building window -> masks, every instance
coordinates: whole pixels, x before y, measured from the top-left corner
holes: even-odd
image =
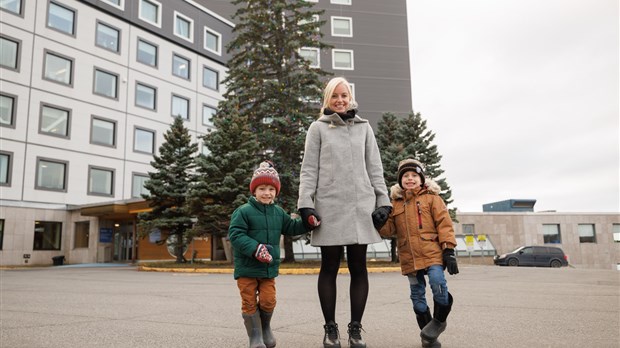
[[[355,84],[353,83],[349,83],[351,91],[351,96],[352,94],[353,99],[357,99],[355,97],[356,94],[355,93]]]
[[[150,130],[139,128],[135,128],[134,133],[134,152],[140,152],[150,154],[154,154],[154,148],[155,132]]]
[[[3,241],[4,231],[5,221],[4,219],[0,219],[0,250],[4,249],[3,248]]]
[[[463,234],[466,235],[474,235],[475,233],[475,228],[474,230],[475,225],[473,224],[463,224],[462,226],[463,230]]]
[[[332,16],[331,19],[331,32],[332,36],[339,37],[353,37],[352,28],[352,18],[348,17],[344,17]]]
[[[354,65],[353,50],[336,49],[332,49],[332,69],[349,70],[354,70]]]
[[[19,48],[21,41],[3,36],[0,36],[0,67],[12,70],[19,71]]]
[[[137,61],[150,66],[156,67],[158,63],[158,47],[155,45],[141,39],[138,39],[137,56]]]
[[[39,133],[66,138],[69,138],[70,134],[70,126],[71,110],[47,104],[41,104]]]
[[[156,88],[139,83],[136,83],[136,98],[135,102],[137,106],[152,110],[156,110]]]
[[[94,80],[93,93],[95,94],[114,99],[118,99],[118,85],[119,75],[96,68],[95,69],[94,76]]]
[[[21,15],[22,4],[22,0],[3,0],[5,1],[0,1],[0,9],[14,14]]]
[[[74,248],[89,248],[89,237],[90,221],[81,221],[79,222],[75,222]]]
[[[544,243],[547,244],[561,244],[561,240],[560,227],[558,224],[543,224],[543,233]]]
[[[219,82],[219,76],[218,72],[205,66],[203,70],[203,86],[207,88],[212,89],[217,91],[218,90]]]
[[[35,189],[45,190],[60,191],[67,192],[67,182],[68,162],[64,161],[40,158],[37,158],[36,184]]]
[[[120,30],[108,25],[101,22],[97,22],[96,33],[96,45],[110,51],[115,52],[119,52],[120,42]]]
[[[45,53],[44,70],[44,78],[51,81],[67,85],[72,86],[73,59],[68,58],[55,53],[47,52]]]
[[[12,163],[13,153],[5,151],[0,151],[0,186],[10,186],[11,184]]]
[[[201,154],[205,156],[208,156],[211,152],[207,146],[207,145],[203,143],[201,147]]]
[[[594,224],[578,224],[578,228],[579,238],[580,243],[596,243],[595,226]]]
[[[309,66],[313,68],[319,68],[320,66],[320,49],[318,48],[305,47],[300,49],[299,53],[301,57],[302,57],[309,62]]]
[[[48,10],[47,27],[69,35],[74,36],[75,34],[75,25],[76,11],[70,8],[51,1],[50,0]]]
[[[92,195],[107,196],[113,197],[114,187],[114,169],[91,166],[89,166],[88,187],[88,194]]]
[[[132,198],[142,198],[142,194],[147,195],[149,194],[149,191],[144,187],[145,183],[149,180],[149,176],[148,175],[140,174],[136,174],[134,173],[132,177]]]
[[[185,79],[190,79],[190,60],[180,56],[173,54],[173,64],[172,71],[173,75],[178,76]]]
[[[162,26],[161,25],[161,4],[153,0],[140,0],[139,5],[139,18],[142,20],[152,24],[158,27]]]
[[[189,116],[190,100],[184,97],[176,95],[172,95],[171,112],[172,117],[180,117],[185,120],[189,120]]]
[[[101,0],[109,4],[120,9],[121,10],[125,9],[124,8],[124,0]]]
[[[188,17],[181,14],[175,11],[174,14],[174,34],[177,36],[190,42],[193,42],[193,20]]]
[[[90,143],[93,144],[106,146],[113,147],[117,144],[115,143],[116,129],[116,121],[106,119],[93,116],[91,119],[91,132]]]
[[[218,33],[210,29],[205,27],[204,40],[204,47],[206,50],[221,56],[221,34]]]
[[[613,224],[612,227],[613,239],[615,243],[620,243],[620,224]]]
[[[216,114],[217,110],[215,107],[204,104],[203,103],[202,118],[202,124],[209,127],[214,127],[212,117]]]
[[[332,0],[330,1],[332,4],[347,5],[351,5],[351,1],[353,0]]]
[[[60,250],[61,246],[62,226],[62,222],[35,221],[34,237],[33,244],[33,250]]]
[[[2,93],[0,96],[0,126],[11,127],[15,127],[15,121],[16,117],[15,117],[17,101],[17,96]]]

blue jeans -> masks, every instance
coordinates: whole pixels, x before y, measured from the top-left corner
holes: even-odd
[[[410,297],[413,303],[413,308],[416,313],[426,313],[428,306],[425,295],[426,291],[426,282],[424,277],[425,273],[428,275],[430,285],[433,295],[433,300],[437,303],[443,305],[449,305],[447,283],[444,275],[443,266],[439,265],[433,265],[425,270],[421,270],[413,274],[409,274],[408,278],[410,285]]]

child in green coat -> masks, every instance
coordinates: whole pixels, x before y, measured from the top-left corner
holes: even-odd
[[[270,327],[271,317],[276,304],[275,278],[278,274],[280,262],[280,235],[299,235],[308,232],[308,222],[304,222],[298,217],[294,219],[279,206],[273,202],[280,190],[280,177],[270,161],[264,161],[254,172],[250,185],[250,190],[253,195],[248,202],[237,208],[232,215],[228,235],[234,251],[234,277],[237,281],[242,301],[242,314],[250,343],[250,348],[276,347],[276,342]]]

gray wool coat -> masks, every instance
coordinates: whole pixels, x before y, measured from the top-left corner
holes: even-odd
[[[378,206],[391,206],[383,174],[383,169],[379,151],[373,131],[368,121],[357,116],[345,122],[336,114],[322,116],[310,125],[306,137],[304,154],[300,176],[298,208],[314,208],[322,219],[321,225],[311,233],[311,242],[312,246],[328,246],[377,243],[382,239],[373,225],[371,214]]]

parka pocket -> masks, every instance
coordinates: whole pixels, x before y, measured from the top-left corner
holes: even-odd
[[[433,242],[437,242],[439,241],[439,237],[437,232],[421,232],[420,235],[421,240],[424,241]]]

